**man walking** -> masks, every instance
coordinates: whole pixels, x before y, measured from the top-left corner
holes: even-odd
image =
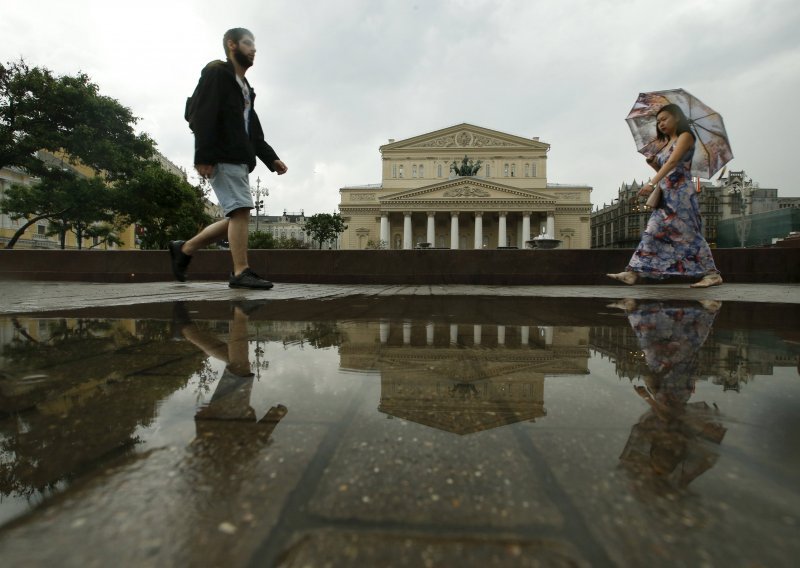
[[[250,193],[249,174],[256,166],[256,156],[272,171],[280,175],[286,173],[287,168],[264,138],[262,127],[253,106],[255,94],[245,78],[246,71],[253,65],[256,50],[253,33],[243,28],[233,28],[225,33],[223,39],[226,61],[211,61],[203,70],[186,115],[195,136],[195,168],[202,177],[209,180],[226,218],[210,225],[187,241],[172,241],[169,246],[173,275],[181,282],[186,281],[186,271],[195,251],[213,242],[228,238],[233,264],[228,286],[235,288],[270,289],[274,285],[259,276],[249,268],[247,253],[250,210],[255,207]]]

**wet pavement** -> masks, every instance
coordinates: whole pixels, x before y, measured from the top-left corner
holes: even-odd
[[[680,286],[603,287],[381,287],[279,285],[271,292],[237,292],[217,283],[122,285],[0,283],[0,538],[0,557],[6,565],[43,566],[348,566],[790,566],[800,551],[800,489],[798,485],[800,416],[800,294],[796,286],[735,285],[700,291]]]

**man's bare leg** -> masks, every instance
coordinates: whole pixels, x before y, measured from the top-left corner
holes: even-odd
[[[196,235],[182,245],[181,250],[184,254],[191,256],[196,251],[203,248],[212,243],[221,240],[228,235],[230,219],[225,219],[216,222],[206,227]]]
[[[250,216],[249,209],[241,208],[234,211],[230,214],[227,230],[228,239],[233,262],[233,271],[234,275],[238,275],[244,270],[249,267],[248,260],[248,228]]]

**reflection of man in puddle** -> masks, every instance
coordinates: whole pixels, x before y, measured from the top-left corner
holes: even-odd
[[[232,318],[229,329],[229,338],[227,343],[192,322],[182,303],[176,303],[174,322],[182,336],[202,350],[209,356],[225,362],[225,369],[209,402],[198,410],[195,416],[196,427],[198,436],[213,434],[215,430],[222,434],[222,422],[252,425],[256,423],[255,410],[249,405],[254,375],[251,371],[249,358],[248,321],[246,309],[239,305],[234,305]],[[271,408],[258,424],[267,426],[268,432],[261,431],[257,434],[265,440],[287,412],[286,407],[279,404]]]
[[[715,420],[719,412],[704,402],[688,402],[694,391],[699,362],[698,353],[709,334],[721,303],[716,301],[704,301],[699,304],[670,304],[650,301],[637,304],[634,300],[626,300],[613,305],[624,309],[644,355],[648,370],[645,375],[645,386],[637,385],[635,390],[651,408],[633,427],[627,444],[620,458],[622,464],[640,479],[653,482],[656,489],[685,489],[691,481],[714,465],[718,456],[712,444],[720,444],[727,430]]]

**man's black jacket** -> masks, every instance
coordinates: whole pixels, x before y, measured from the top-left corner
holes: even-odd
[[[250,85],[251,103],[249,126],[249,136],[245,129],[244,118],[245,101],[242,90],[236,79],[234,67],[231,61],[218,61],[211,61],[203,70],[197,87],[193,95],[193,110],[191,124],[195,137],[195,154],[194,163],[212,165],[220,163],[247,164],[250,172],[256,167],[256,156],[261,159],[270,170],[274,171],[273,162],[279,159],[272,147],[266,143],[261,125],[254,108],[255,93]]]

